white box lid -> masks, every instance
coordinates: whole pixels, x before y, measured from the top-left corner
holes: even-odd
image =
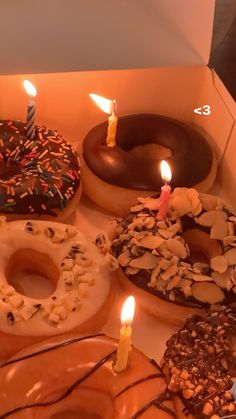
[[[88,70],[119,69],[170,66],[204,65],[208,63],[210,51],[215,0],[49,0],[13,0],[1,3],[0,54],[1,59],[0,74],[13,74]]]

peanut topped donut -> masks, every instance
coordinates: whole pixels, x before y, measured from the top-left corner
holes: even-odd
[[[117,223],[115,238],[112,243],[112,251],[120,264],[120,282],[140,299],[140,304],[153,314],[178,323],[184,320],[187,314],[214,304],[229,304],[236,301],[236,215],[225,202],[218,198],[210,195],[200,194],[194,189],[176,188],[170,198],[170,208],[165,221],[158,221],[158,210],[151,210],[154,202],[157,209],[158,199],[148,198],[140,198],[139,204],[131,208],[129,213]],[[146,298],[141,298],[144,292]]]
[[[221,311],[210,312],[202,317],[194,315],[189,317],[184,327],[172,336],[167,343],[167,348],[164,355],[163,362],[163,370],[167,378],[169,390],[175,395],[174,402],[178,419],[205,419],[236,418],[236,395],[234,382],[236,381],[236,354],[235,350],[236,322],[236,308],[225,308]]]
[[[143,354],[134,348],[129,356],[129,361],[126,371],[116,374],[113,369],[113,363],[116,357],[117,341],[102,335],[82,337],[74,335],[67,338],[56,337],[22,351],[2,366],[0,370],[0,419],[4,418],[65,419],[134,419],[138,418],[147,419],[171,419],[176,418],[163,375],[156,362],[150,360]]]
[[[33,140],[28,139],[26,135],[26,127],[24,122],[8,120],[0,120],[0,213],[4,214],[8,219],[27,218],[53,218],[58,221],[67,218],[73,210],[81,194],[80,179],[80,166],[76,152],[72,149],[71,145],[64,140],[56,131],[40,126],[36,126],[36,134]]]
[[[6,222],[3,218],[0,228],[0,338],[0,357],[7,356],[28,345],[43,339],[44,337],[66,333],[73,330],[92,332],[97,332],[106,320],[109,307],[112,300],[112,290],[108,265],[109,261],[104,258],[92,241],[74,227],[63,224],[44,221],[23,221]],[[32,296],[27,290],[22,288],[22,282],[15,283],[14,280],[20,272],[25,277],[27,272],[41,274],[53,284],[53,290],[46,294],[42,298]]]
[[[106,146],[107,122],[102,123],[91,130],[87,135],[83,144],[83,167],[82,174],[85,193],[96,203],[118,215],[123,215],[138,196],[147,196],[161,189],[162,183],[159,167],[160,160],[165,159],[170,164],[173,176],[173,186],[195,187],[202,192],[206,192],[213,184],[216,173],[216,161],[213,151],[205,138],[193,129],[181,122],[161,115],[148,114],[122,116],[118,120],[116,140],[116,147],[110,147]]]

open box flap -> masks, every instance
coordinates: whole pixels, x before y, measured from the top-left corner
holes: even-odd
[[[43,0],[39,1],[25,0],[20,1],[15,0],[4,3],[1,8],[0,45],[0,53],[1,59],[0,74],[13,74],[91,70],[140,68],[147,67],[195,65],[206,65],[209,58],[215,0],[209,0],[94,0]]]

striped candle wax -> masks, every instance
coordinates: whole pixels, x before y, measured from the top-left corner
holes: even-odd
[[[115,147],[116,145],[116,137],[118,118],[116,115],[117,109],[117,104],[116,100],[111,100],[93,93],[89,94],[91,98],[97,105],[102,111],[110,115],[108,119],[108,128],[107,132],[106,145],[109,147]]]
[[[162,179],[165,183],[164,185],[161,189],[161,194],[159,204],[158,220],[165,220],[166,218],[169,207],[169,202],[171,191],[171,186],[167,183],[171,181],[172,174],[170,168],[168,164],[165,160],[161,160],[161,175]]]
[[[34,139],[35,135],[35,119],[36,107],[35,103],[34,98],[37,94],[37,90],[31,82],[25,79],[24,83],[24,87],[26,92],[31,99],[30,100],[27,107],[27,123],[26,134],[29,139]]]

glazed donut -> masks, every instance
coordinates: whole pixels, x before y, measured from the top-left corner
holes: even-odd
[[[80,171],[80,165],[77,154],[72,148],[56,131],[48,129],[42,126],[36,126],[36,133],[35,137],[32,141],[26,137],[26,127],[24,122],[8,120],[0,120],[0,213],[5,216],[10,220],[15,219],[41,218],[46,219],[52,219],[56,221],[62,221],[69,217],[75,209],[81,194]]]
[[[194,189],[176,188],[170,197],[170,208],[165,221],[158,219],[158,210],[149,209],[155,204],[157,209],[158,199],[150,198],[140,198],[139,204],[131,208],[129,214],[117,221],[115,235],[112,244],[112,252],[120,264],[119,276],[122,286],[130,293],[140,300],[140,304],[150,313],[172,323],[183,324],[187,315],[215,304],[230,304],[236,301],[236,218],[235,214],[224,201],[212,195],[200,194]]]
[[[63,224],[46,221],[19,221],[7,222],[1,219],[0,234],[1,238],[0,247],[0,358],[10,356],[22,348],[39,341],[46,337],[65,333],[75,330],[80,332],[93,333],[98,331],[107,319],[107,312],[112,302],[112,286],[108,266],[109,261],[98,250],[94,243],[87,238],[74,227]],[[28,296],[13,282],[18,272],[24,274],[28,272],[39,273],[45,277],[54,284],[55,291],[46,298],[35,298]]]
[[[99,206],[119,216],[125,214],[139,196],[146,196],[159,191],[162,185],[159,166],[159,162],[163,159],[167,160],[170,165],[173,176],[173,187],[180,186],[195,187],[202,192],[208,191],[213,184],[216,174],[216,158],[211,148],[205,138],[193,129],[179,121],[161,115],[149,114],[142,114],[138,115],[130,115],[118,118],[116,147],[108,147],[106,143],[107,121],[93,128],[87,135],[83,143],[82,176],[83,189],[86,195]]]
[[[68,338],[56,337],[27,349],[19,353],[12,359],[2,366],[0,370],[0,419],[9,417],[43,419],[100,419],[135,419],[141,417],[145,419],[150,419],[155,417],[159,419],[172,419],[176,417],[173,408],[162,373],[156,362],[150,360],[143,354],[134,348],[130,353],[128,365],[126,371],[116,374],[113,370],[113,362],[116,356],[117,340],[100,335],[95,336],[79,337],[74,335]]]
[[[174,394],[174,402],[178,419],[203,419],[236,418],[236,402],[235,379],[236,375],[235,338],[236,310],[229,308],[221,311],[217,311],[209,313],[203,316],[190,316],[187,321],[184,327],[172,336],[167,343],[167,347],[162,362],[163,370],[166,375],[169,389]]]

